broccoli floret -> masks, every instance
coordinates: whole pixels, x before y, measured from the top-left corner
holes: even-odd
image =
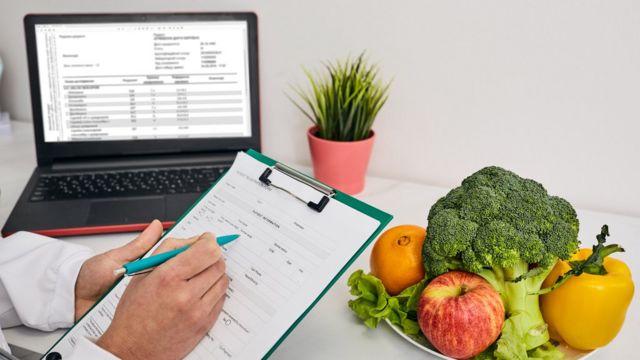
[[[497,358],[526,359],[532,350],[547,343],[549,335],[538,305],[538,293],[543,282],[558,259],[567,259],[578,249],[579,243],[577,239],[579,224],[575,210],[566,200],[548,194],[542,185],[532,180],[522,178],[510,171],[497,167],[486,167],[465,179],[460,186],[452,190],[432,206],[428,216],[427,237],[423,246],[423,258],[426,272],[432,278],[450,270],[459,269],[479,274],[489,281],[500,294],[504,302],[506,313],[505,323],[494,354]]]

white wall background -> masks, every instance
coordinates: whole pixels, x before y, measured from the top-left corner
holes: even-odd
[[[0,0],[0,55],[5,61],[6,73],[0,91],[2,109],[10,111],[14,118],[28,120],[31,116],[22,18],[25,13],[86,12],[214,11],[251,10],[259,15],[261,90],[264,152],[288,162],[310,163],[304,131],[309,126],[283,93],[290,84],[304,83],[300,65],[315,68],[322,60],[333,59],[367,50],[371,59],[379,63],[386,78],[394,78],[389,102],[382,111],[375,126],[378,136],[369,173],[451,187],[457,185],[463,177],[486,165],[497,164],[544,183],[550,192],[566,197],[577,206],[640,216],[640,2],[632,0],[607,0],[465,1],[273,0],[269,1],[123,0],[96,1],[74,0]]]

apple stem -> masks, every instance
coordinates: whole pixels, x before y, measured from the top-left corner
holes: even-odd
[[[461,284],[460,290],[460,294],[459,295],[461,296],[468,292],[469,288],[467,284]]]

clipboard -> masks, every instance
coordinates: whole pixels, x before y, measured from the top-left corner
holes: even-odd
[[[361,247],[341,269],[316,299],[300,316],[289,328],[267,353],[263,358],[268,358],[313,308],[317,303],[338,280],[351,265],[381,232],[393,218],[393,216],[367,204],[336,189],[330,187],[309,176],[305,175],[258,152],[251,149],[246,153],[268,166],[276,168],[280,171],[284,170],[286,174],[313,187],[319,184],[324,191],[330,191],[325,197],[340,202],[379,221],[380,225]],[[317,204],[324,203],[320,210],[321,211],[329,200],[323,201],[326,198],[322,198]],[[312,204],[308,206],[313,208]]]
[[[268,358],[304,318],[318,302],[385,227],[391,221],[392,216],[344,193],[328,186],[307,175],[301,173],[254,150],[247,150],[247,155],[265,165],[261,175],[255,180],[264,186],[269,187],[293,197],[301,202],[300,206],[305,206],[311,209],[321,217],[329,202],[336,201],[374,220],[378,223],[377,227],[348,260],[340,267],[338,272],[331,278],[327,284],[311,302],[296,318],[264,354],[262,358]],[[315,190],[322,195],[316,199],[303,198],[273,179],[273,173],[279,173]],[[62,336],[45,354],[42,358],[49,360],[48,356],[56,354],[56,359],[61,359],[55,350],[64,339],[72,333],[78,324],[82,324],[85,317],[89,316],[118,285],[123,280],[121,279],[105,294],[79,319],[77,323]],[[224,174],[180,217],[174,226],[163,234],[163,238],[182,222],[185,218],[216,187],[224,177]]]

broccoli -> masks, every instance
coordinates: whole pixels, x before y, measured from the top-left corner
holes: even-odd
[[[452,190],[433,205],[428,216],[427,237],[423,246],[423,261],[428,276],[434,277],[451,270],[457,269],[477,273],[491,283],[502,297],[506,312],[505,324],[493,355],[500,359],[528,359],[527,352],[547,344],[549,335],[540,311],[538,299],[540,287],[558,259],[567,259],[578,250],[579,242],[577,238],[579,225],[575,210],[567,201],[559,197],[549,195],[542,185],[530,179],[525,179],[508,170],[493,166],[484,168],[463,180],[462,185]]]

